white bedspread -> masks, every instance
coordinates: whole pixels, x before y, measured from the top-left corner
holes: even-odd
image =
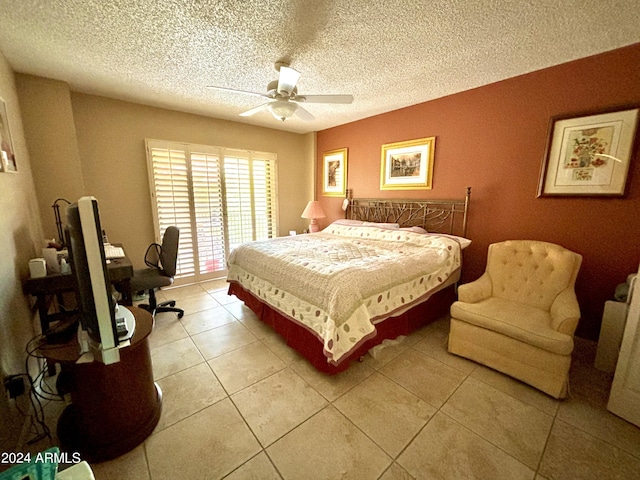
[[[278,238],[241,245],[230,254],[228,269],[228,280],[237,282],[258,298],[283,314],[313,331],[323,341],[325,354],[330,363],[337,363],[362,341],[375,333],[375,322],[396,314],[426,299],[453,275],[458,274],[461,264],[461,247],[454,238],[432,234],[419,234],[408,231],[357,226],[331,225],[320,233]]]

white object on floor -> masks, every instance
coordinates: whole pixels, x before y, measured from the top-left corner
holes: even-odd
[[[406,337],[401,335],[394,339],[385,339],[379,344],[371,348],[368,352],[370,356],[376,359],[378,356],[385,348],[401,344]]]
[[[638,290],[639,281],[637,276],[631,284],[627,301],[629,306],[621,347],[612,385],[609,401],[607,406],[608,410],[639,427],[640,425],[640,290]]]
[[[85,460],[60,472],[56,476],[56,480],[95,480],[92,470],[88,463]]]
[[[628,310],[628,304],[624,302],[610,301],[606,301],[604,309],[595,362],[595,367],[600,370],[607,372],[614,372],[617,364],[619,352],[626,323],[626,319]]]

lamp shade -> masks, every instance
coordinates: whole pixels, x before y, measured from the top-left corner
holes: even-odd
[[[285,100],[277,100],[269,103],[267,107],[270,112],[275,118],[279,120],[284,121],[292,116],[296,111],[298,106],[296,103]]]
[[[322,208],[319,201],[309,201],[302,214],[300,218],[312,219],[325,218],[326,214]]]

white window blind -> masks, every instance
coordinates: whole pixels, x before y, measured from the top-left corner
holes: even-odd
[[[224,225],[222,179],[219,153],[207,153],[203,151],[192,151],[190,155],[191,163],[191,172],[193,195],[193,213],[197,235],[198,269],[199,276],[217,272],[226,270],[226,263],[224,235],[225,229]]]
[[[224,161],[225,179],[225,184],[227,195],[227,200],[226,204],[227,208],[229,231],[229,245],[231,250],[242,243],[254,240],[254,236],[251,186],[250,163],[248,158],[240,158],[236,155],[225,157]]]
[[[277,210],[275,201],[276,197],[276,188],[275,161],[267,158],[261,158],[258,154],[252,163],[253,170],[252,171],[254,206],[255,229],[256,239],[258,240],[270,238],[277,236],[276,222]]]
[[[156,233],[160,239],[168,225],[176,225],[180,230],[180,243],[176,283],[188,283],[226,275],[226,259],[230,250],[239,244],[249,241],[271,238],[277,236],[277,209],[276,158],[275,154],[228,149],[216,147],[147,140],[147,150]]]
[[[242,243],[254,240],[263,240],[276,236],[276,213],[275,158],[269,158],[268,154],[253,153],[247,156],[246,152],[226,151],[224,159],[224,178],[226,189],[226,201],[228,218],[229,238],[229,245],[231,249]]]
[[[173,225],[180,229],[180,239],[176,278],[187,277],[193,277],[195,270],[193,249],[189,247],[192,237],[191,211],[189,189],[189,179],[186,153],[184,149],[171,147],[165,144],[158,144],[149,150],[152,194],[154,201],[154,206],[156,233],[156,242],[160,243],[167,227]]]

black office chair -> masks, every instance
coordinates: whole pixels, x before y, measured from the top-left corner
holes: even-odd
[[[154,315],[158,312],[174,312],[178,314],[178,318],[182,318],[184,311],[175,307],[176,302],[173,300],[157,303],[155,295],[155,289],[166,286],[170,286],[173,282],[176,270],[179,236],[179,228],[171,226],[165,230],[161,245],[154,243],[149,246],[145,255],[145,263],[150,268],[135,270],[131,282],[131,292],[149,291],[149,304],[137,305],[149,311]]]

